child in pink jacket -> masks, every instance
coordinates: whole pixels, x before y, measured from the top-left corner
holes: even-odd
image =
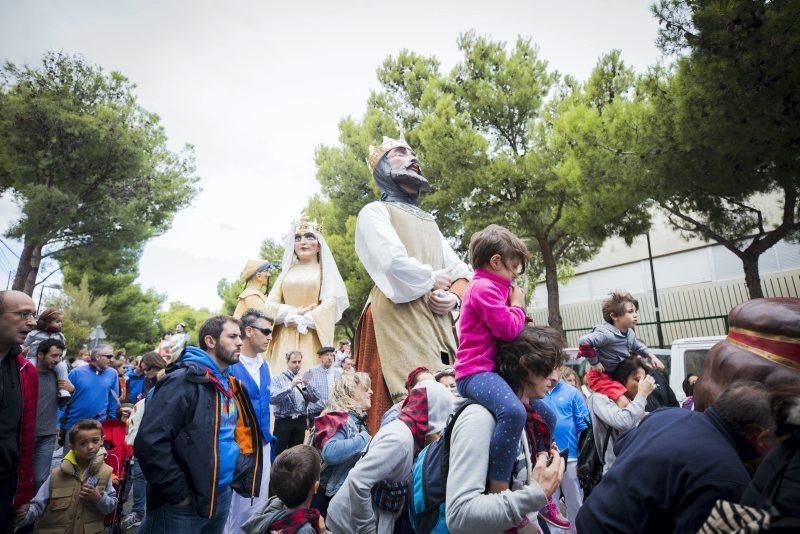
[[[514,462],[517,455],[517,445],[527,419],[525,407],[506,382],[495,371],[496,341],[510,341],[516,338],[526,324],[524,292],[512,283],[515,278],[524,272],[529,256],[525,243],[506,228],[493,224],[474,234],[470,240],[469,253],[475,273],[464,294],[460,326],[459,344],[455,365],[456,383],[459,394],[473,399],[493,413],[497,422],[490,444],[489,491],[495,493],[508,489]]]

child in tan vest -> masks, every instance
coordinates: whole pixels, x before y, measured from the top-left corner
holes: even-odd
[[[112,484],[112,468],[103,462],[106,455],[103,446],[102,426],[97,420],[85,419],[75,424],[69,432],[71,450],[64,458],[60,467],[53,470],[32,501],[17,510],[18,527],[38,521],[35,532],[46,534],[64,533],[99,534],[103,532],[105,516],[113,511],[117,502],[116,492]]]

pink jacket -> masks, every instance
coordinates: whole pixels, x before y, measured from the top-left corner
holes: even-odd
[[[458,379],[486,371],[494,371],[496,347],[496,341],[511,341],[517,337],[525,325],[525,313],[523,308],[508,305],[511,282],[502,277],[481,269],[476,269],[473,279],[468,285],[464,294],[460,325],[459,347],[454,368]]]

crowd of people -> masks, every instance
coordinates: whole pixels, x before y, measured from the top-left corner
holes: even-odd
[[[588,361],[585,376],[566,366],[563,334],[549,327],[533,325],[527,316],[524,291],[514,283],[531,260],[525,242],[501,226],[491,225],[471,236],[468,265],[451,250],[432,219],[415,205],[418,193],[427,184],[410,147],[404,141],[387,139],[370,154],[369,165],[383,196],[359,215],[355,250],[376,283],[354,339],[333,343],[333,328],[348,304],[346,290],[319,227],[305,217],[292,226],[280,276],[268,295],[269,263],[253,259],[243,269],[244,290],[234,316],[216,315],[201,324],[197,339],[189,339],[183,324],[159,340],[153,351],[134,358],[106,343],[67,357],[60,310],[37,311],[30,297],[17,291],[0,291],[0,530],[98,533],[115,526],[144,533],[345,533],[732,532],[720,526],[748,522],[752,532],[795,528],[800,518],[800,376],[775,388],[733,377],[711,406],[695,412],[693,402],[698,376],[686,376],[682,408],[668,385],[663,364],[635,334],[639,303],[629,292],[613,291],[602,305],[603,322],[579,339],[578,355]],[[800,340],[778,340],[791,350]],[[121,503],[133,501],[124,517]]]

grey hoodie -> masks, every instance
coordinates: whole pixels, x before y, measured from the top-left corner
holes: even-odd
[[[257,534],[266,533],[271,531],[271,525],[276,521],[292,513],[296,510],[287,508],[277,496],[273,496],[259,507],[254,510],[247,521],[242,526],[243,531],[248,534]],[[315,534],[316,530],[310,523],[306,523],[296,532],[299,534]]]
[[[579,354],[584,355],[589,348],[594,349],[595,356],[586,356],[590,364],[595,365],[599,362],[603,364],[604,372],[610,375],[622,361],[634,354],[647,357],[648,350],[646,345],[637,339],[632,327],[624,333],[614,326],[608,323],[601,323],[593,328],[592,332],[583,336],[578,340]]]
[[[273,495],[269,500],[254,510],[249,519],[242,524],[242,529],[248,534],[260,534],[263,532],[271,532],[272,523],[294,512],[297,508],[287,508],[277,495]],[[297,530],[297,534],[316,534],[317,531],[311,523],[307,523]]]

